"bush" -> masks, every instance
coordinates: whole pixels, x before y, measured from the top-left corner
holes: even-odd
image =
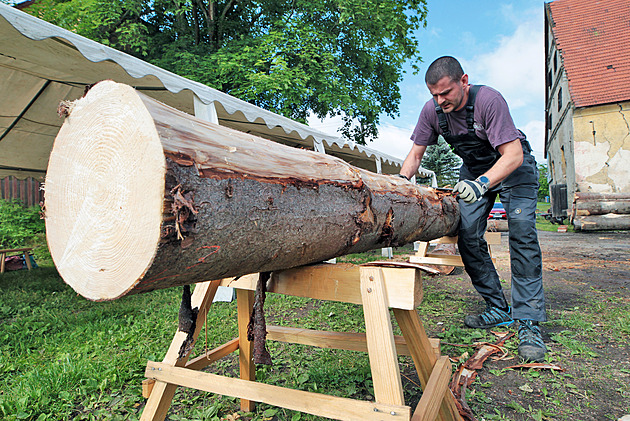
[[[10,201],[0,200],[0,247],[5,248],[12,248],[23,247],[30,244],[37,239],[38,235],[45,231],[45,227],[44,220],[40,218],[40,206],[24,207],[21,202],[14,200]]]

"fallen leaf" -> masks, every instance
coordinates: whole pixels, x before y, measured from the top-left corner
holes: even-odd
[[[519,389],[525,392],[529,393],[533,392],[533,389],[527,384],[520,386]]]

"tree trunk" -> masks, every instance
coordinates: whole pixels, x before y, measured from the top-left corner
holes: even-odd
[[[153,100],[125,85],[104,81],[94,86],[85,96],[66,107],[68,116],[58,134],[50,158],[45,187],[47,237],[52,257],[63,279],[79,293],[92,300],[108,300],[134,293],[251,273],[279,270],[382,247],[403,245],[418,240],[426,241],[456,233],[459,220],[459,209],[454,196],[409,183],[397,177],[376,174],[353,166],[335,157],[290,147],[203,121]]]

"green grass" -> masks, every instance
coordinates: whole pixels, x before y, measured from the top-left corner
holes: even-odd
[[[113,414],[124,414],[142,399],[137,388],[143,377],[142,368],[148,358],[161,358],[176,326],[174,315],[177,311],[178,291],[170,290],[148,295],[127,298],[111,303],[93,303],[80,297],[64,284],[53,267],[41,267],[30,272],[22,271],[3,274],[0,278],[0,335],[1,340],[0,354],[0,416],[5,419],[83,419],[84,413],[105,409]]]
[[[26,420],[138,420],[145,401],[140,394],[147,360],[161,361],[176,330],[181,288],[173,288],[101,303],[91,302],[79,296],[64,283],[53,266],[42,234],[33,233],[26,241],[35,247],[38,269],[0,274],[0,419],[9,421]],[[626,298],[588,290],[578,308],[551,310],[548,324],[554,341],[547,359],[571,369],[572,374],[521,372],[502,369],[495,363],[469,391],[469,402],[475,413],[487,419],[522,419],[570,419],[572,413],[584,413],[590,406],[607,405],[596,400],[597,394],[578,382],[585,378],[617,389],[621,401],[630,395],[630,387],[625,381],[630,367],[610,367],[602,365],[598,345],[603,334],[617,348],[625,347],[630,336],[630,304]],[[274,365],[257,367],[257,379],[270,384],[363,400],[375,399],[367,354],[268,342]],[[418,310],[429,336],[441,338],[444,343],[469,344],[480,341],[494,341],[495,337],[489,331],[464,329],[461,322],[463,315],[479,310],[480,303],[470,299],[469,291],[450,282],[448,278],[436,277],[425,283],[423,303]],[[265,304],[267,321],[271,324],[335,331],[360,332],[364,330],[362,306],[269,294]],[[220,420],[239,411],[238,399],[179,388],[167,420]],[[211,307],[194,355],[237,337],[236,303],[215,303]],[[259,403],[254,413],[240,414],[243,420],[317,420],[321,418]],[[415,407],[421,394],[410,357],[400,357],[406,403]],[[503,379],[508,379],[509,388],[525,395],[518,387],[527,383],[542,397],[535,401],[521,401],[515,393],[505,405],[497,407],[495,390]],[[235,353],[212,365],[210,372],[238,377],[238,357]],[[343,257],[338,260],[359,263],[382,259],[380,250]],[[441,352],[458,357],[465,351],[473,352],[474,348],[444,345]],[[393,254],[412,253],[411,246],[395,249]],[[514,338],[505,345],[514,355],[517,343]],[[570,406],[568,400],[577,395],[586,396]],[[590,362],[585,366],[573,359]]]
[[[542,231],[546,231],[557,232],[559,225],[557,224],[553,224],[539,215],[546,212],[550,208],[551,204],[544,202],[537,202],[537,209],[536,226],[538,230]],[[572,225],[568,223],[568,219],[565,219],[565,225],[567,225],[567,232],[574,232],[574,229]]]
[[[90,302],[79,296],[63,283],[52,266],[45,264],[37,270],[6,273],[0,277],[0,417],[4,420],[137,420],[144,404],[140,386],[147,360],[161,361],[176,329],[180,289],[174,288],[102,303]],[[268,342],[275,365],[257,367],[258,381],[292,388],[369,401],[374,398],[369,363],[366,354]],[[568,390],[573,381],[558,380],[555,374],[495,369],[484,375],[484,381],[472,386],[469,403],[478,414],[486,414],[486,419],[508,419],[522,407],[533,419],[549,416],[547,411],[569,412],[564,400],[578,393],[586,394],[584,389]],[[576,309],[553,313],[549,327],[557,326],[550,361],[568,365],[573,357],[598,360],[595,347],[601,334],[617,339],[620,347],[629,339],[630,306],[623,299],[614,297],[607,300],[592,300]],[[423,305],[418,309],[429,335],[454,344],[470,344],[480,341],[495,341],[494,337],[489,331],[464,329],[461,323],[463,315],[476,310],[480,303],[464,298],[452,285],[433,278],[425,287]],[[270,294],[265,304],[268,323],[325,330],[359,332],[364,329],[362,307],[354,305]],[[168,420],[218,420],[238,411],[238,399],[179,389],[169,413]],[[496,380],[515,375],[522,379],[520,384],[538,384],[537,390],[546,389],[549,396],[540,406],[515,400],[513,406],[487,410],[486,405],[494,406],[492,394]],[[208,314],[207,347],[212,348],[237,336],[236,303],[214,303]],[[320,418],[260,403],[253,414],[241,414],[243,419],[316,420]],[[411,358],[401,356],[401,372],[411,380],[404,380],[406,402],[414,407],[421,396]],[[211,372],[233,376],[238,376],[238,359],[236,353],[212,365]],[[443,345],[442,351],[454,357],[475,349]],[[206,330],[201,334],[195,353],[201,352],[206,345]],[[516,340],[510,340],[506,346],[513,354],[516,350]],[[627,387],[618,385],[621,395],[630,393]],[[376,253],[351,258],[368,259]],[[595,324],[606,320],[605,330]]]

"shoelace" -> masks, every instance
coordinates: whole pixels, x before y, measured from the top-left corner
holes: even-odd
[[[519,338],[521,343],[528,342],[544,348],[544,344],[539,326],[533,324],[533,321],[529,320],[524,321],[520,321],[519,326]]]
[[[506,317],[510,317],[507,313],[497,308],[488,306],[481,316],[481,317],[487,324],[501,322],[505,321]]]

